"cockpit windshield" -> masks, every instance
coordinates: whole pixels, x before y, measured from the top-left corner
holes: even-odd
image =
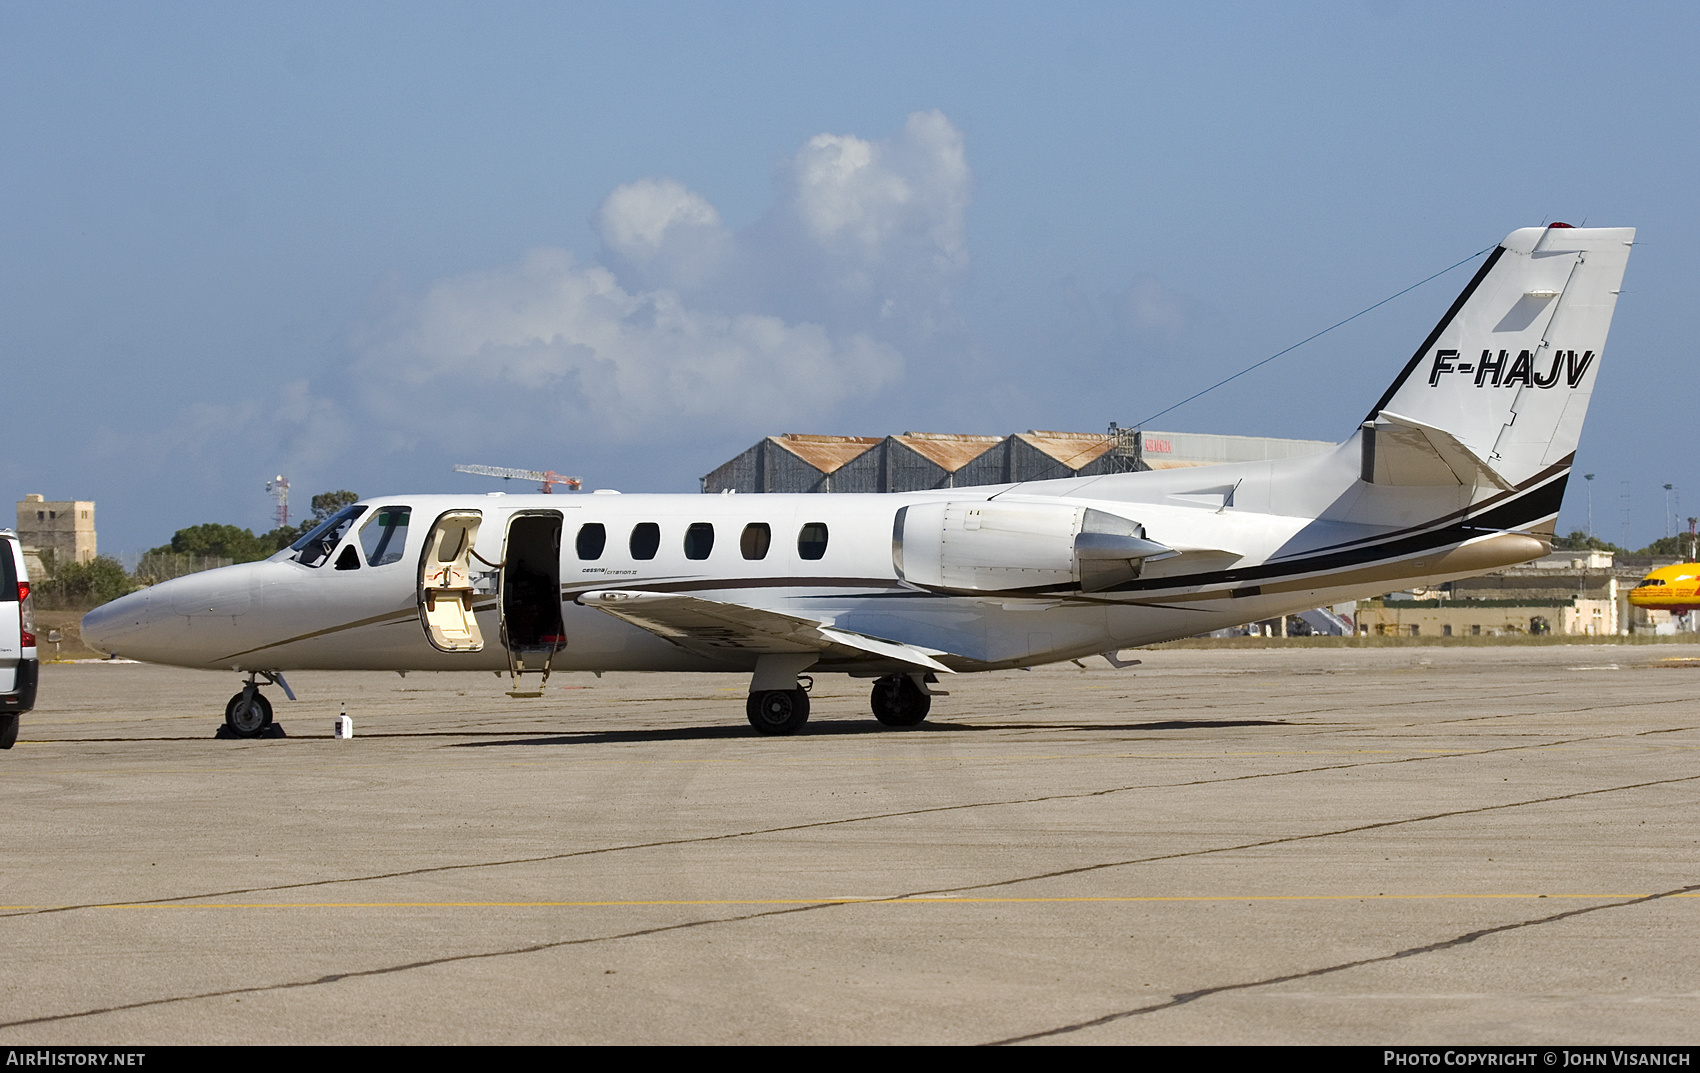
[[[319,566],[336,549],[356,519],[366,511],[366,506],[357,504],[346,507],[329,518],[290,546],[293,559],[307,566]]]

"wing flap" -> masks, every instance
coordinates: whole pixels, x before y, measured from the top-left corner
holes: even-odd
[[[837,628],[826,622],[745,605],[677,594],[622,590],[606,590],[581,594],[579,602],[646,630],[688,650],[712,657],[737,652],[761,655],[838,651],[840,656],[874,655],[938,672],[955,673],[934,657],[953,654]]]

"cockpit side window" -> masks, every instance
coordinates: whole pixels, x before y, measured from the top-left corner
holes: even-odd
[[[411,509],[405,506],[386,506],[379,508],[372,518],[365,523],[360,532],[361,547],[368,566],[382,566],[401,560],[406,545]]]
[[[332,516],[291,545],[292,558],[306,566],[315,567],[321,565],[335,550],[356,520],[367,510],[367,506],[355,504],[345,508]]]

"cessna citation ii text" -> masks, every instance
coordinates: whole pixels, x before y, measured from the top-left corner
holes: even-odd
[[[747,718],[761,733],[795,733],[807,720],[809,700],[798,676],[832,671],[872,679],[872,714],[892,727],[921,722],[942,674],[1023,667],[1118,650],[1505,567],[1547,552],[1634,236],[1633,229],[1554,226],[1516,230],[1494,251],[1349,439],[1327,454],[1274,461],[896,494],[779,495],[385,495],[349,507],[273,558],[178,578],[100,607],[82,620],[85,640],[121,656],[194,668],[231,668],[249,679],[225,709],[228,726],[241,736],[265,733],[272,711],[255,677],[289,688],[282,673],[299,669],[484,670],[512,674],[518,696],[526,674],[571,671],[731,671],[751,673]]]

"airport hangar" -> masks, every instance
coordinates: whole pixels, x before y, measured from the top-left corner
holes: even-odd
[[[704,493],[857,493],[914,491],[1275,459],[1322,453],[1337,446],[1329,441],[1124,429],[1112,425],[1107,433],[1030,430],[1005,436],[912,432],[882,437],[787,434],[766,437],[700,479]],[[1693,630],[1696,622],[1629,606],[1628,591],[1650,569],[1680,561],[1680,557],[1616,556],[1606,552],[1556,551],[1538,560],[1475,578],[1298,616],[1252,624],[1218,634],[1284,636],[1293,628],[1313,633],[1388,636],[1496,636],[1549,633],[1579,635],[1671,634]]]
[[[1266,460],[1318,454],[1335,448],[1334,442],[1227,435],[1130,430],[1112,426],[1108,434],[1034,430],[1002,436],[910,432],[882,437],[787,434],[767,437],[701,478],[704,493],[902,492]]]

